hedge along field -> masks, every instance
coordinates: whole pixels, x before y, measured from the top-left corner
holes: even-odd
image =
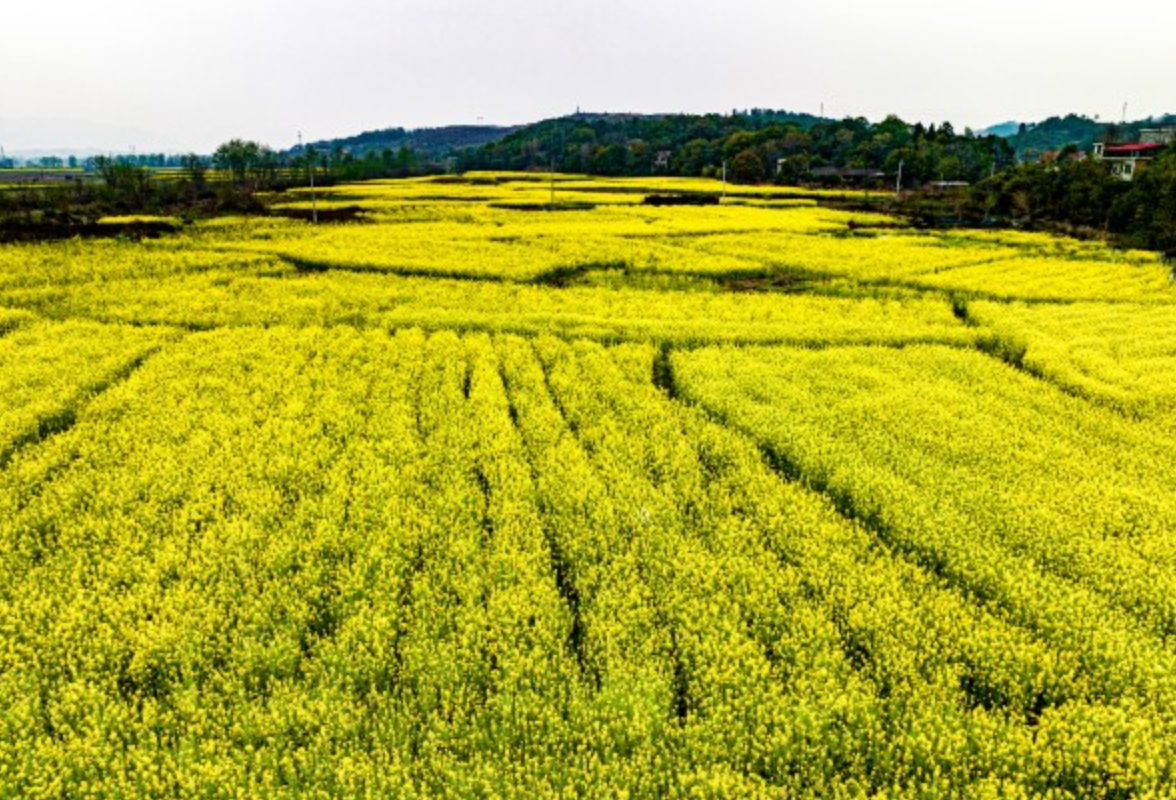
[[[537,285],[357,274],[348,271],[304,274],[276,263],[259,270],[203,272],[163,281],[149,279],[12,290],[8,299],[52,319],[86,318],[103,322],[205,329],[227,326],[304,325],[472,330],[534,334],[547,333],[606,340],[650,340],[684,344],[738,342],[818,344],[932,342],[974,345],[978,332],[960,323],[945,299],[920,297],[860,298],[664,289],[576,286],[558,290]]]
[[[149,355],[177,337],[172,330],[121,326],[106,326],[84,321],[31,324],[0,339],[0,464],[5,463],[23,446],[71,424],[79,406],[91,395],[98,393],[119,380]]]
[[[1032,305],[977,302],[967,305],[968,315],[987,331],[985,345],[1001,356],[1053,381],[1073,393],[1139,418],[1153,418],[1168,414],[1176,405],[1176,340],[1165,334],[1176,326],[1176,308],[1167,305],[1145,306],[1108,303],[1082,303],[1063,305]]]
[[[557,210],[542,210],[550,189],[533,176],[486,175],[332,188],[320,201],[368,209],[353,223],[319,227],[281,218],[198,221],[163,239],[0,247],[0,769],[0,796],[27,797],[1165,797],[1172,787],[1176,713],[1171,491],[1173,439],[1166,424],[1165,346],[1154,337],[1174,297],[1166,271],[1153,256],[1019,232],[918,233],[877,214],[836,210],[760,191],[711,207],[641,207],[642,192],[715,191],[715,182],[557,180]]]

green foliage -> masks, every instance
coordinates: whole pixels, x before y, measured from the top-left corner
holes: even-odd
[[[731,180],[736,183],[745,184],[753,184],[761,182],[765,177],[765,168],[763,160],[751,148],[740,151],[732,160],[730,174]]]
[[[361,159],[373,154],[378,156],[385,151],[411,150],[423,158],[431,160],[444,158],[463,148],[479,147],[507,136],[518,128],[475,125],[459,125],[434,128],[407,129],[399,127],[368,131],[357,135],[314,143],[326,152],[338,146]]]
[[[151,190],[151,175],[147,169],[133,164],[107,157],[99,157],[95,159],[95,166],[106,188],[112,193],[128,197],[132,201],[141,201]]]
[[[1171,124],[1173,117],[1143,120],[1122,124],[1101,122],[1081,115],[1071,114],[1062,117],[1052,117],[1033,125],[1022,124],[1018,132],[1007,140],[1021,158],[1035,161],[1045,153],[1059,150],[1072,144],[1082,151],[1088,151],[1096,141],[1136,141],[1141,130],[1164,124]]]
[[[1133,181],[1125,181],[1111,173],[1106,163],[1066,158],[1047,164],[1025,164],[998,174],[974,188],[968,200],[967,215],[975,219],[994,215],[1032,224],[1053,223],[1116,235],[1125,244],[1135,247],[1161,250],[1176,246],[1176,146],[1171,146],[1152,162],[1138,170]]]
[[[1129,243],[1139,247],[1170,250],[1176,246],[1176,145],[1173,145],[1161,156],[1145,168],[1137,172],[1130,189],[1112,208],[1111,215],[1112,228],[1125,235]]]
[[[272,181],[276,173],[278,164],[276,154],[268,147],[252,141],[234,139],[221,145],[213,154],[212,161],[217,168],[230,174],[234,183],[242,184],[248,179],[258,184]]]
[[[208,164],[204,158],[196,154],[189,154],[182,157],[181,164],[185,177],[194,185],[199,187],[205,185]]]
[[[670,152],[670,173],[685,176],[714,175],[724,161],[730,162],[745,152],[759,160],[762,168],[753,174],[751,158],[744,158],[746,182],[771,180],[794,185],[811,180],[810,168],[820,166],[871,168],[894,175],[903,160],[907,186],[937,179],[975,181],[1013,163],[1013,151],[1002,138],[956,134],[949,123],[928,130],[891,116],[876,125],[858,117],[836,121],[783,112],[762,111],[748,114],[694,116],[684,115],[655,117],[584,115],[539,123],[516,132],[498,142],[459,155],[459,169],[544,169],[554,161],[562,171],[614,176],[652,175],[655,171],[654,154]]]

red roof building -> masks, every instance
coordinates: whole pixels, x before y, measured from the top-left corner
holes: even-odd
[[[1165,145],[1154,143],[1134,143],[1136,144],[1114,145],[1107,145],[1103,147],[1104,157],[1113,156],[1123,158],[1133,157],[1136,158],[1156,155],[1160,150],[1164,149]]]
[[[1093,155],[1095,160],[1108,162],[1111,166],[1112,173],[1128,181],[1132,180],[1139,168],[1154,158],[1173,141],[1173,131],[1169,129],[1153,129],[1143,131],[1143,141],[1129,144],[1117,144],[1095,143]]]

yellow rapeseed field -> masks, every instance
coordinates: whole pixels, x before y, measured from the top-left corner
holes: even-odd
[[[1172,273],[1154,255],[1020,231],[917,231],[836,192],[739,187],[714,206],[646,206],[646,194],[722,193],[717,181],[480,173],[319,188],[320,209],[361,209],[350,221],[319,224],[282,216],[201,220],[156,240],[94,240],[0,246],[0,798],[1162,798],[1176,795],[1176,448]],[[311,197],[300,191],[274,198],[277,208],[306,209]]]

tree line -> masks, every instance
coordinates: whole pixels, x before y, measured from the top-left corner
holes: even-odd
[[[336,143],[331,148],[321,148],[309,144],[281,154],[259,143],[235,139],[220,146],[209,159],[202,160],[205,168],[209,166],[229,175],[237,185],[249,182],[271,188],[276,184],[308,183],[312,169],[318,181],[328,182],[407,177],[424,174],[433,174],[444,170],[444,166],[418,157],[417,153],[406,146],[353,152]],[[187,157],[191,164],[200,157],[192,155]]]
[[[609,176],[717,176],[724,171],[734,183],[811,184],[822,167],[874,171],[883,185],[910,190],[941,180],[971,184],[945,198],[907,192],[888,207],[924,223],[1011,224],[1111,236],[1130,246],[1167,250],[1176,247],[1176,144],[1128,182],[1112,175],[1106,163],[1083,158],[1072,144],[1050,163],[1017,164],[1013,147],[1003,137],[959,133],[950,125],[911,125],[892,115],[877,124],[858,118],[835,121],[786,112],[755,109],[725,115],[576,115],[527,127],[488,145],[459,151],[443,160],[404,147],[350,151],[337,144],[325,149],[310,145],[281,153],[257,142],[233,139],[209,155],[168,156],[169,180],[158,179],[151,155],[93,158],[85,165],[102,179],[57,188],[0,192],[0,224],[30,226],[47,222],[67,226],[114,214],[200,215],[265,211],[256,194],[308,184],[312,175],[319,184],[478,169],[501,170],[551,169]]]
[[[457,163],[459,170],[528,170],[554,168],[561,171],[610,176],[644,176],[660,174],[715,177],[725,171],[733,182],[796,184],[817,181],[820,167],[876,171],[887,181],[897,180],[900,169],[908,187],[934,181],[976,181],[1014,163],[1015,151],[1000,136],[978,136],[969,130],[958,134],[949,122],[938,125],[909,124],[894,116],[874,124],[862,118],[830,120],[789,112],[756,109],[724,115],[675,115],[651,116],[578,114],[529,126],[496,142],[458,154]]]
[[[1070,147],[1051,163],[1021,164],[997,173],[973,187],[960,198],[959,215],[968,223],[1003,220],[1020,226],[1054,228],[1073,234],[1110,235],[1125,246],[1170,251],[1176,247],[1176,144],[1172,144],[1152,161],[1136,171],[1131,182],[1112,174],[1107,163],[1079,157],[1077,149]]]
[[[133,215],[190,218],[230,214],[264,214],[269,212],[262,193],[279,192],[315,181],[322,186],[341,181],[403,177],[440,171],[442,166],[418,159],[416,153],[406,147],[353,154],[338,146],[321,152],[313,145],[282,153],[255,141],[235,139],[221,145],[210,155],[188,154],[169,157],[162,167],[153,156],[101,156],[87,159],[85,167],[92,179],[64,181],[55,185],[38,184],[0,192],[0,241],[22,241],[96,235],[120,235],[118,226],[96,224],[103,217]],[[135,224],[131,232],[137,235],[144,226]]]

